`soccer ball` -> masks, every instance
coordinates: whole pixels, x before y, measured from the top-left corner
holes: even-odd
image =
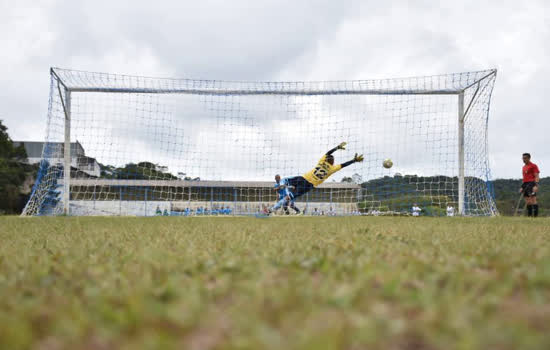
[[[383,161],[383,167],[387,169],[391,168],[393,165],[393,164],[392,160],[388,158]]]

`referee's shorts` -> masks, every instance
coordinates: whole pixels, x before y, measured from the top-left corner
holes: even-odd
[[[535,197],[536,195],[536,194],[533,190],[533,189],[536,185],[536,183],[534,182],[523,182],[521,188],[523,189],[523,193],[524,197]]]

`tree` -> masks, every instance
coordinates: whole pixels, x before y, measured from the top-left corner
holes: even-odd
[[[136,163],[129,163],[122,167],[116,167],[99,163],[101,172],[100,178],[116,179],[146,180],[176,180],[178,178],[170,173],[157,170],[157,165],[151,162],[145,161]]]
[[[8,128],[4,125],[0,119],[0,159],[12,159],[18,161],[24,161],[27,157],[25,149],[23,145],[14,146],[13,142],[9,136],[7,132]]]
[[[156,165],[155,164],[151,162],[143,161],[144,162],[139,162],[137,165],[137,167],[148,169],[156,169]]]
[[[21,193],[21,188],[29,174],[30,168],[24,163],[27,157],[25,149],[23,145],[15,146],[8,134],[7,129],[0,119],[0,213],[15,213],[19,212],[24,204],[25,200]]]

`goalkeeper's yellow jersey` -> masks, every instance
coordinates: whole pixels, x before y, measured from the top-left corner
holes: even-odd
[[[316,187],[325,181],[329,177],[334,173],[338,171],[342,168],[341,164],[337,165],[332,165],[326,161],[327,155],[325,154],[319,161],[316,167],[302,176],[305,178],[305,179]]]

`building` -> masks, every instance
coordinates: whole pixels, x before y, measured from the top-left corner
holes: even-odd
[[[44,158],[48,160],[53,165],[64,163],[64,142],[46,142],[48,143],[32,141],[14,141],[14,145],[17,146],[23,145],[27,154],[27,159],[29,164],[38,164]],[[96,159],[86,156],[83,146],[78,142],[71,143],[71,167],[75,170],[83,172],[92,177],[100,177],[100,167]],[[44,149],[45,144],[48,146]]]
[[[188,210],[195,212],[200,208],[209,212],[222,208],[230,208],[232,215],[250,215],[261,211],[264,206],[271,206],[277,199],[277,193],[273,189],[273,183],[264,181],[202,181],[180,180],[143,180],[91,179],[71,179],[70,211],[74,215],[115,215],[150,216],[155,215],[157,209],[169,212],[173,215],[183,215]],[[358,210],[357,203],[361,193],[361,186],[351,183],[324,183],[296,201],[299,208],[310,213],[315,208],[326,213],[331,212],[331,215],[350,215]]]

